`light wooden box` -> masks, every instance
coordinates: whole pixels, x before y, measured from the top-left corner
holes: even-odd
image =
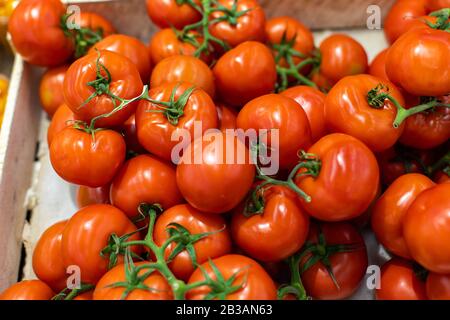
[[[43,70],[24,63],[20,56],[16,56],[11,77],[8,102],[0,135],[0,291],[17,281],[34,277],[31,265],[31,258],[34,245],[43,231],[54,222],[70,217],[76,210],[74,202],[74,187],[61,180],[54,172],[50,164],[46,139],[48,120],[41,110],[37,96],[39,80]],[[315,30],[316,45],[332,31],[322,29],[337,29],[352,36],[363,44],[371,59],[386,46],[382,30],[369,30],[365,27],[367,18],[367,7],[374,4],[379,5],[384,16],[394,0],[260,0],[267,10],[269,16],[289,15],[297,18]],[[91,1],[66,1],[80,6],[82,10],[98,12],[110,19],[120,32],[135,36],[147,43],[155,29],[148,18],[145,8],[145,0],[103,0]],[[367,233],[366,238],[370,253],[370,264],[381,264],[387,256],[371,234]],[[363,286],[354,297],[362,299],[370,299],[373,294]]]

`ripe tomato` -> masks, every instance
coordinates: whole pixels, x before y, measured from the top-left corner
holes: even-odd
[[[428,299],[433,300],[450,300],[450,274],[445,274],[429,273],[426,282],[426,292]]]
[[[231,286],[241,286],[237,290],[224,296],[226,300],[276,300],[276,288],[274,282],[263,268],[255,261],[245,256],[232,254],[223,256],[212,260],[225,280],[225,281],[234,276],[236,277]],[[211,291],[210,287],[206,286],[202,286],[187,292],[187,299],[192,300],[200,300],[205,298]],[[188,284],[206,279],[198,267],[190,278]],[[202,266],[210,277],[216,281],[217,278],[211,267],[210,262],[206,262]],[[216,299],[222,299],[221,293]]]
[[[258,42],[249,41],[241,44],[224,54],[217,62],[213,69],[216,83],[216,87],[223,101],[233,106],[241,106],[253,99],[262,95],[270,93],[274,90],[277,78],[276,65],[272,54],[269,48]]]
[[[59,292],[65,288],[66,288],[66,281],[67,275],[65,266],[61,258],[62,233],[68,221],[61,221],[54,224],[47,229],[40,237],[35,247],[32,258],[33,270],[37,277],[51,287],[55,292]]]
[[[321,163],[320,171],[317,177],[309,176],[298,176],[295,181],[298,187],[308,194],[312,200],[308,203],[301,199],[303,207],[312,216],[323,221],[340,221],[354,218],[365,212],[376,196],[379,184],[379,169],[375,156],[362,142],[351,136],[343,134],[331,134],[322,138],[309,149],[307,153],[316,155]]]
[[[49,300],[55,295],[51,288],[42,281],[38,280],[25,280],[15,284],[8,288],[0,294],[0,300]]]
[[[244,106],[239,113],[237,119],[237,127],[244,130],[253,129],[259,132],[262,128],[268,130],[275,129],[279,129],[279,141],[272,141],[273,137],[272,133],[268,132],[267,148],[272,148],[272,153],[279,155],[279,164],[281,168],[292,169],[298,162],[298,154],[299,150],[304,150],[310,147],[312,143],[311,132],[308,119],[306,114],[298,103],[293,99],[277,94],[269,94],[253,99]]]
[[[412,94],[418,96],[438,96],[447,95],[450,91],[450,70],[448,67],[448,61],[450,61],[450,33],[443,30],[437,30],[427,27],[413,29],[402,36],[392,45],[388,51],[386,59],[386,72],[390,80]]]
[[[317,224],[311,224],[311,226],[307,241],[318,246],[322,246],[319,242],[319,233],[322,232],[327,246],[340,245],[352,245],[356,246],[355,250],[348,252],[341,252],[329,254],[328,258],[330,266],[339,287],[338,289],[323,262],[317,262],[300,275],[307,293],[312,297],[317,299],[328,300],[344,299],[352,295],[358,288],[365,274],[368,263],[367,253],[363,238],[351,224],[345,223],[325,223],[320,225],[320,230]],[[301,262],[301,268],[314,254],[308,253]],[[328,249],[326,247],[318,250],[324,249],[326,253]]]
[[[333,34],[322,41],[319,48],[321,55],[321,60],[320,71],[324,77],[334,82],[338,81],[342,78],[346,76],[361,74],[366,72],[368,65],[367,54],[361,44],[349,36],[342,34]]]
[[[81,11],[78,18],[77,22],[79,22],[80,27],[84,28],[88,28],[93,31],[96,32],[101,30],[102,37],[106,37],[115,33],[116,33],[116,29],[114,27],[111,22],[104,17],[96,13],[92,12]]]
[[[114,234],[119,237],[138,231],[133,224],[122,211],[110,205],[102,204],[86,206],[74,214],[68,221],[62,235],[62,256],[65,266],[77,265],[80,269],[81,282],[85,283],[94,284],[108,271],[109,256],[102,257],[101,252],[108,244],[110,236]],[[128,238],[128,241],[139,240],[139,233],[135,233]],[[141,251],[141,247],[132,246],[130,250],[138,255]],[[117,255],[117,263],[122,263],[124,257]]]
[[[66,104],[62,104],[56,111],[53,116],[47,131],[47,140],[48,146],[50,146],[55,136],[64,129],[72,125],[74,120],[78,120],[73,112]]]
[[[432,149],[444,143],[450,139],[450,109],[445,107],[438,107],[413,115],[407,118],[405,122],[405,128],[399,140],[404,145],[420,149]],[[443,99],[445,103],[450,103],[450,96],[447,96]]]
[[[111,97],[105,94],[97,95],[88,102],[85,102],[97,91],[92,87],[87,84],[98,79],[97,70],[97,65],[98,53],[94,52],[83,57],[74,62],[67,71],[64,83],[64,92],[65,102],[79,118],[85,121],[90,121],[95,117],[111,112],[115,107],[114,102]],[[99,62],[108,70],[111,76],[110,82],[106,80],[105,86],[109,82],[109,91],[113,94],[123,99],[131,99],[140,95],[143,89],[143,85],[137,68],[132,61],[121,55],[110,51],[100,51],[100,57]],[[97,127],[103,127],[116,126],[124,123],[134,112],[138,102],[134,102],[129,104],[124,108],[109,117],[100,119],[96,123]],[[101,76],[108,77],[102,67],[101,72]],[[120,101],[116,101],[117,106]]]
[[[124,296],[127,288],[121,286],[115,287],[114,284],[119,283],[125,283],[129,282],[130,288],[133,284],[126,276],[126,270],[127,266],[124,263],[116,266],[103,275],[101,279],[99,280],[93,293],[93,300],[171,300],[173,299],[171,287],[169,285],[167,281],[162,275],[155,271],[148,275],[140,284],[147,286],[148,290],[136,288],[130,290],[126,296]],[[146,269],[142,269],[137,275],[142,276],[149,271]],[[136,267],[150,263],[143,261],[135,264]]]
[[[408,262],[399,258],[394,258],[382,266],[381,271],[381,279],[380,288],[376,289],[375,296],[377,300],[426,300],[427,298],[425,291],[425,283],[417,277],[410,262]]]
[[[372,151],[377,152],[386,150],[395,144],[404,130],[404,123],[395,129],[393,125],[397,113],[397,109],[391,101],[386,99],[382,108],[375,108],[369,105],[368,100],[368,92],[380,84],[384,86],[389,91],[390,95],[398,101],[401,105],[404,105],[404,100],[399,90],[388,81],[368,75],[358,75],[354,76],[345,77],[334,86],[327,96],[325,102],[325,117],[328,130],[332,132],[341,132],[354,136],[366,144]]]
[[[194,56],[196,48],[193,44],[184,41],[180,39],[175,30],[170,28],[166,28],[158,31],[153,36],[150,42],[149,49],[152,62],[156,65],[157,64],[166,58],[177,55]],[[200,43],[204,42],[202,36],[196,32],[193,31],[188,33],[189,36],[194,37]],[[206,55],[202,54],[201,58],[205,63],[209,63],[211,59],[210,55]]]
[[[426,0],[410,0],[408,1],[398,1],[392,6],[385,19],[384,24],[384,29],[385,35],[389,43],[392,44],[403,34],[410,30],[416,19],[426,15],[425,4]]]
[[[237,125],[237,112],[233,109],[229,107],[228,107],[224,104],[220,103],[216,105],[216,108],[218,116],[219,126],[218,126],[220,130],[224,131],[227,129],[236,129]]]
[[[41,105],[50,118],[51,118],[60,106],[64,103],[63,88],[64,80],[66,72],[69,66],[65,65],[59,67],[48,69],[44,74],[41,79],[39,89],[39,94]]]
[[[445,183],[450,182],[450,178],[449,174],[441,170],[434,175],[433,180],[437,183]]]
[[[369,67],[368,73],[371,75],[384,80],[389,81],[389,79],[386,73],[385,64],[386,66],[386,57],[388,49],[385,49],[380,52],[377,55],[371,63]]]
[[[320,69],[315,69],[317,70],[312,70],[311,76],[311,81],[313,81],[321,91],[326,93],[332,88],[335,83],[329,79],[328,79],[321,73]]]
[[[210,260],[224,255],[230,253],[232,244],[228,230],[224,219],[220,216],[201,212],[186,204],[182,204],[173,207],[163,212],[157,219],[154,230],[154,241],[160,247],[169,237],[168,228],[172,223],[176,223],[188,230],[191,235],[206,233],[213,233],[194,243],[193,247],[195,251],[197,264],[202,264]],[[183,250],[170,262],[169,267],[177,278],[182,280],[187,281],[196,268],[192,264],[191,257],[187,250]],[[166,258],[168,258],[177,245],[173,243],[166,249]]]
[[[122,164],[125,159],[126,147],[124,140],[120,134],[111,130],[100,130],[95,133],[95,139],[91,134],[79,129],[71,127],[67,127],[57,134],[53,139],[50,148],[50,159],[53,167],[60,177],[69,182],[94,188],[104,186],[110,182]]]
[[[178,5],[178,0],[146,0],[147,12],[150,18],[158,27],[163,28],[168,28],[173,27],[177,29],[181,29],[185,26],[196,22],[201,20],[201,14],[194,8],[187,4]],[[193,0],[197,5],[201,2],[197,0]]]
[[[166,58],[157,64],[154,69],[151,77],[150,84],[152,88],[160,86],[167,83],[178,82],[185,82],[193,84],[207,92],[213,99],[215,95],[215,89],[213,73],[205,63],[199,59],[191,56],[176,55]]]
[[[438,273],[450,273],[450,217],[449,213],[450,203],[450,183],[443,183],[421,192],[409,208],[403,220],[403,235],[411,255],[417,262],[430,271]]]
[[[436,184],[425,176],[420,174],[413,173],[404,175],[395,180],[377,201],[372,211],[372,228],[378,240],[386,249],[395,254],[404,258],[412,259],[403,236],[403,220],[408,209],[421,192],[434,186]]]
[[[303,245],[308,234],[309,224],[309,218],[301,207],[296,193],[285,187],[279,186],[269,186],[264,188],[262,195],[264,200],[264,208],[262,213],[252,215],[249,217],[244,216],[245,202],[234,211],[231,227],[232,237],[235,243],[251,257],[263,262],[273,262],[280,261],[289,257],[298,251]]]
[[[243,143],[238,139],[236,135],[218,131],[207,133],[202,137],[196,139],[187,147],[177,167],[176,174],[177,183],[180,190],[187,202],[197,209],[205,212],[216,213],[223,213],[232,209],[240,203],[247,194],[251,187],[255,176],[255,167],[251,162],[250,153]]]
[[[141,155],[126,161],[113,180],[111,187],[111,203],[118,208],[124,211],[130,219],[138,216],[138,207],[141,203],[156,204],[160,204],[165,210],[175,205],[184,202],[176,184],[175,171],[173,166],[149,155]]]
[[[196,87],[187,100],[185,105],[180,107],[171,107],[176,109],[171,111],[168,109],[164,112],[163,106],[143,100],[139,103],[136,113],[136,122],[137,134],[140,144],[149,152],[165,160],[169,161],[176,162],[176,155],[172,153],[181,142],[185,147],[194,139],[203,134],[206,130],[218,127],[218,118],[215,104],[208,94],[203,90]],[[150,99],[165,102],[169,102],[171,98],[178,100],[193,86],[187,83],[165,83],[150,90],[149,95]],[[181,116],[174,120],[171,118],[176,110],[181,110]],[[201,131],[195,129],[196,124],[200,126]],[[190,137],[185,137],[186,132],[184,130],[188,131]],[[180,134],[183,141],[180,142]],[[171,94],[175,91],[175,95]]]
[[[232,19],[231,21],[226,20],[215,23],[211,23],[209,29],[210,33],[217,38],[220,39],[232,47],[234,47],[246,41],[256,41],[263,42],[265,38],[264,25],[265,27],[265,14],[263,9],[256,0],[218,0],[217,4],[231,10],[235,8],[236,13],[240,13],[246,11],[244,14],[238,17],[231,15]],[[214,10],[209,19],[214,20],[226,17],[226,14],[222,11]]]
[[[327,134],[325,120],[325,112],[324,105],[326,96],[322,92],[317,89],[313,88],[309,86],[296,86],[281,92],[281,95],[294,99],[301,107],[305,112],[307,116],[311,129],[312,141],[315,142]]]
[[[150,76],[151,72],[151,63],[146,45],[136,38],[130,36],[119,34],[114,34],[104,38],[104,39],[95,44],[88,52],[90,54],[96,54],[96,50],[106,50],[114,52],[126,57],[134,63],[138,70],[141,77],[143,83],[147,82]]]
[[[60,0],[50,0],[46,1],[38,0],[29,0],[27,1],[20,1],[9,19],[8,28],[15,50],[22,56],[24,60],[32,64],[42,66],[49,67],[61,65],[70,58],[74,50],[73,41],[65,35],[61,27],[61,17],[66,13],[66,9]],[[26,32],[23,31],[26,27]]]
[[[426,0],[426,5],[425,3],[426,8],[429,12],[433,12],[444,8],[449,8],[450,6],[450,1],[448,0]]]
[[[76,197],[77,207],[80,209],[86,206],[94,204],[110,204],[110,184],[96,188],[92,188],[84,186],[79,186],[77,189],[77,193]]]
[[[310,56],[314,49],[314,40],[311,31],[299,21],[293,18],[286,16],[281,17],[276,17],[267,21],[265,29],[266,33],[267,42],[271,45],[281,44],[285,40],[286,42],[293,41],[292,49],[306,56]],[[293,57],[294,64],[298,64],[305,59],[298,57]],[[287,62],[283,59],[278,62],[282,66],[287,66]],[[278,54],[278,50],[274,50],[274,56]],[[307,71],[310,68],[306,68]]]
[[[86,292],[85,292],[76,296],[73,300],[79,300],[84,301],[89,300],[93,300],[93,290],[91,290]]]

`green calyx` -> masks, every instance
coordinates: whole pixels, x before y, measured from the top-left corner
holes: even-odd
[[[426,20],[425,21],[426,24],[431,28],[439,30],[450,31],[450,24],[449,20],[450,14],[450,8],[443,8],[443,9],[430,13],[429,16],[436,17],[437,19],[436,23],[432,23]]]
[[[72,300],[83,293],[84,293],[91,290],[95,288],[95,286],[90,284],[84,284],[82,283],[79,288],[72,289],[66,288],[64,289],[52,298],[51,300]]]
[[[223,5],[217,2],[214,6],[214,11],[218,11],[223,13],[223,16],[215,20],[214,19],[214,23],[225,21],[229,23],[230,25],[235,26],[238,24],[238,19],[246,14],[252,10],[253,9],[250,9],[238,11],[238,1],[234,0],[233,4],[231,8],[228,8]]]
[[[131,236],[141,231],[140,229],[136,231],[119,237],[114,233],[110,235],[107,246],[101,250],[100,255],[103,259],[108,259],[108,269],[113,268],[117,263],[119,256],[124,256],[127,248],[124,244]],[[134,258],[141,259],[137,254],[131,253]]]

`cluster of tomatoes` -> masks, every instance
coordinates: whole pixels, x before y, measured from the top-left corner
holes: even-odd
[[[79,18],[67,13],[60,0],[22,0],[11,17],[9,29],[16,51],[29,63],[50,68],[43,76],[40,87],[41,104],[52,120],[48,130],[50,160],[59,177],[79,186],[77,198],[80,209],[69,220],[56,223],[43,233],[33,253],[33,268],[39,280],[22,281],[6,290],[0,299],[309,299],[345,299],[358,290],[368,266],[368,254],[360,231],[369,223],[378,240],[394,257],[382,269],[375,296],[379,299],[450,299],[450,155],[447,148],[450,135],[450,62],[449,1],[399,0],[388,14],[385,32],[392,46],[378,55],[369,67],[364,47],[347,35],[333,33],[316,48],[312,33],[298,20],[288,17],[267,18],[257,0],[147,0],[148,14],[159,28],[148,45],[132,37],[116,33],[111,23],[95,13],[82,12]],[[236,130],[271,130],[265,143],[248,141],[232,133]],[[259,154],[276,154],[280,170],[270,177]],[[181,132],[187,133],[180,156],[174,161],[174,149],[178,147]],[[246,160],[228,162],[227,155],[242,152]],[[75,17],[79,28],[67,28]]]

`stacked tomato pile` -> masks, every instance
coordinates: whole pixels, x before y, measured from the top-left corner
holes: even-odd
[[[43,77],[40,88],[41,104],[52,119],[47,133],[51,162],[59,177],[78,186],[78,212],[45,230],[36,246],[32,264],[39,280],[22,281],[3,292],[1,299],[335,299],[349,298],[360,286],[368,266],[368,253],[360,231],[370,227],[393,259],[383,266],[375,295],[379,299],[450,299],[450,158],[448,140],[450,136],[450,38],[449,1],[399,0],[388,14],[385,32],[392,46],[380,54],[369,67],[364,47],[347,35],[333,34],[316,47],[311,31],[298,20],[287,17],[268,18],[256,0],[146,0],[149,17],[159,28],[147,46],[131,36],[117,34],[109,21],[93,13],[82,12],[78,18],[68,13],[59,0],[22,0],[10,19],[9,28],[16,51],[29,63],[50,68]],[[256,132],[256,140],[235,132]],[[74,18],[79,28],[70,28]],[[275,173],[268,170],[275,163]]]

